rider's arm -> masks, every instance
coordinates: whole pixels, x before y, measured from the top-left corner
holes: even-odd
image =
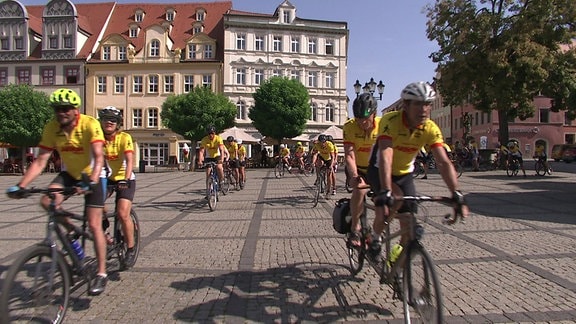
[[[392,169],[393,151],[392,140],[389,138],[379,138],[377,142],[378,148],[378,159],[379,177],[382,190],[392,190]]]
[[[26,173],[21,179],[18,185],[23,188],[26,188],[36,177],[42,173],[53,151],[40,147],[38,156],[31,164],[27,169]]]
[[[345,164],[351,178],[355,179],[358,177],[356,160],[355,159],[354,145],[351,143],[346,142],[345,141],[344,146]]]
[[[129,152],[125,152],[126,168],[126,176],[125,174],[126,179],[124,180],[130,180],[130,179],[132,176],[133,171],[134,155],[133,151],[127,151]]]
[[[90,176],[90,181],[94,183],[98,183],[100,178],[102,169],[104,165],[104,153],[103,146],[104,143],[100,141],[96,141],[91,143],[91,149],[94,162],[92,169],[92,172]]]
[[[200,147],[198,157],[198,162],[200,165],[203,164],[204,158],[204,152],[205,148],[204,147]]]

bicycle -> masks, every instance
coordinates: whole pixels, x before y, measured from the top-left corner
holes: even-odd
[[[281,157],[276,157],[276,164],[274,169],[274,173],[276,178],[280,178],[284,176],[286,171],[290,172],[286,164],[282,159]]]
[[[60,192],[66,197],[76,194],[77,187],[67,187],[63,188],[33,188],[25,190],[26,196],[33,194],[46,194],[50,199],[46,236],[44,240],[24,250],[7,271],[0,297],[0,323],[6,323],[14,321],[61,323],[64,319],[69,305],[71,290],[78,287],[83,283],[87,283],[87,291],[96,273],[97,263],[95,258],[82,255],[74,250],[72,240],[81,240],[82,251],[86,249],[85,240],[93,240],[93,236],[87,229],[87,221],[84,216],[64,211],[56,211],[55,199],[56,193]],[[114,217],[114,233],[113,240],[107,249],[107,259],[118,257],[121,271],[131,266],[124,263],[124,257],[127,248],[121,227],[121,223],[115,213],[107,214],[105,219]],[[138,218],[132,209],[131,216],[135,228],[134,235],[136,258],[139,251],[140,232]],[[82,226],[80,227],[69,221],[70,219],[82,221]]]
[[[383,243],[380,258],[370,258],[369,253],[369,241],[371,234],[371,229],[367,223],[366,209],[375,211],[375,206],[364,199],[364,213],[360,218],[361,230],[358,237],[351,233],[346,235],[346,247],[348,254],[351,274],[355,275],[362,271],[365,259],[378,274],[380,284],[388,284],[393,290],[393,298],[402,300],[405,322],[410,323],[413,316],[421,319],[416,321],[438,323],[443,322],[443,303],[440,282],[435,269],[434,261],[421,242],[424,232],[424,228],[414,213],[408,216],[409,227],[391,233],[390,225],[394,217],[388,217],[385,222],[386,226],[383,233]],[[394,197],[394,201],[413,201],[417,203],[428,202],[437,202],[451,206],[455,203],[451,197],[436,197],[419,195],[413,196]],[[410,237],[409,242],[398,254],[398,245],[393,246],[391,242],[407,232]],[[451,225],[456,223],[463,216],[456,207],[454,216],[446,215],[443,223]],[[366,196],[373,197],[374,193],[370,191]],[[357,240],[358,244],[354,244],[352,237]],[[377,262],[378,259],[386,261]]]
[[[219,200],[219,196],[218,194],[220,190],[218,182],[219,182],[217,173],[216,168],[217,162],[206,162],[204,165],[205,168],[210,168],[210,173],[207,180],[206,187],[206,197],[208,201],[209,210],[213,211],[216,209],[217,203]],[[221,192],[224,194],[224,191]]]
[[[520,169],[520,163],[517,157],[512,156],[509,160],[506,166],[506,172],[508,177],[516,176],[518,173]]]
[[[227,161],[226,163],[223,167],[224,175],[223,181],[221,182],[220,187],[222,194],[225,195],[230,191],[230,187],[234,182],[235,184],[234,178],[232,174],[232,169],[227,165]]]
[[[319,169],[317,173],[316,172],[315,190],[314,194],[313,205],[312,207],[316,207],[322,194],[324,193],[327,187],[327,183],[326,178],[327,169],[326,165],[323,164]]]
[[[550,164],[547,165],[546,161],[540,158],[536,157],[534,157],[535,161],[535,170],[537,175],[541,176],[545,176],[546,174],[551,175],[552,173],[552,168],[548,165]]]

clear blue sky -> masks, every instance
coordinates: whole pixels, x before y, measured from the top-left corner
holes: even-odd
[[[380,109],[389,105],[397,100],[403,87],[413,81],[431,81],[435,74],[435,65],[428,57],[431,52],[437,49],[437,45],[426,38],[426,18],[422,8],[432,0],[387,1],[381,0],[289,0],[296,8],[296,14],[299,18],[325,20],[346,21],[350,30],[347,78],[347,93],[352,101],[355,97],[353,86],[357,78],[364,85],[372,76],[377,83],[381,79],[386,86],[382,101],[378,103]],[[232,0],[234,9],[259,13],[272,14],[283,0]],[[35,0],[19,0],[25,5],[44,4],[49,1]],[[118,3],[143,3],[152,1],[122,0]],[[98,0],[72,0],[73,3],[102,2]],[[183,2],[180,0],[166,0],[166,3]],[[211,2],[208,0],[198,2]]]

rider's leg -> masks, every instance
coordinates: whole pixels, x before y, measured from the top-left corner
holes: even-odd
[[[135,244],[134,239],[134,225],[130,216],[130,212],[132,205],[132,201],[124,198],[119,198],[116,204],[116,208],[118,216],[122,224],[122,228],[123,232],[126,242],[128,248],[133,248]],[[121,193],[117,193],[118,196]]]
[[[224,178],[223,164],[222,163],[218,163],[216,166],[217,171],[219,180],[220,184],[221,183],[223,182]]]

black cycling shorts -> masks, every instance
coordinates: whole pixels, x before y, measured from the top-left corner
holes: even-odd
[[[402,191],[403,195],[410,196],[415,196],[416,192],[413,175],[410,172],[410,174],[399,176],[392,176],[392,183],[396,184]],[[378,193],[381,189],[379,178],[379,170],[374,166],[370,166],[368,170],[367,177],[366,179],[371,188],[372,192]],[[417,213],[417,204],[412,201],[407,201],[399,208],[398,213],[403,213],[408,212]]]
[[[239,160],[235,159],[231,159],[233,160],[229,160],[228,163],[229,168],[233,169],[238,168],[239,168],[240,164],[239,165]]]
[[[126,199],[132,202],[135,194],[136,186],[136,181],[134,180],[127,180],[128,188],[122,189],[115,188],[116,194],[115,200],[116,202],[120,199]],[[116,186],[118,182],[116,181],[108,180],[108,185],[112,185]]]
[[[95,187],[91,193],[84,195],[85,205],[86,207],[103,208],[106,194],[107,178],[100,178],[99,185],[95,186]],[[76,185],[81,181],[74,179],[67,171],[62,171],[52,180],[51,184],[57,184],[62,187],[71,187]]]

